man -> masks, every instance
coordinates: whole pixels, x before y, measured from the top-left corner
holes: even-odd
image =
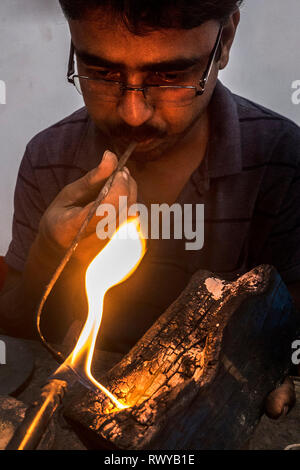
[[[103,0],[59,0],[69,22],[78,71],[74,69],[71,51],[68,78],[82,92],[86,107],[35,137],[28,145],[21,165],[16,188],[13,239],[6,256],[9,274],[1,296],[1,324],[6,330],[28,335],[33,328],[35,309],[45,286],[83,221],[92,202],[117,163],[117,157],[134,139],[138,145],[125,170],[119,174],[104,202],[118,207],[119,196],[128,196],[128,206],[138,200],[149,206],[155,203],[205,204],[205,242],[202,250],[188,251],[184,249],[184,240],[150,240],[147,254],[138,269],[129,280],[109,292],[105,301],[100,343],[103,348],[127,352],[185,286],[194,272],[203,268],[231,279],[261,263],[274,264],[299,304],[300,261],[299,240],[299,152],[300,134],[296,125],[276,114],[229,92],[218,80],[218,72],[226,66],[240,17],[239,2],[232,0],[125,1]],[[64,333],[73,317],[84,319],[86,308],[83,286],[86,267],[104,243],[95,234],[99,219],[95,216],[73,257],[57,283],[46,306],[44,327],[49,337],[57,338]],[[278,409],[279,416],[288,400],[283,394]]]

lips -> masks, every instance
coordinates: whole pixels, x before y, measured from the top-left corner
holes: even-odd
[[[121,147],[126,147],[133,141],[137,142],[137,148],[143,148],[147,149],[151,147],[155,146],[159,143],[160,139],[156,138],[140,139],[135,138],[131,139],[125,138],[126,139],[122,138],[116,140],[123,146]]]
[[[134,136],[134,135],[129,137],[128,135],[124,134],[124,136],[117,137],[120,141],[125,142],[129,142],[134,141],[140,144],[141,143],[145,143],[151,141],[152,141],[155,139],[157,139],[157,137],[144,137]]]
[[[138,143],[138,145],[145,145],[149,144],[153,142],[158,139],[151,138],[147,138],[149,139],[132,139]]]

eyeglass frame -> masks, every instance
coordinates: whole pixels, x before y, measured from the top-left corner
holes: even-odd
[[[215,44],[210,55],[207,66],[197,86],[188,85],[164,85],[154,84],[146,85],[142,87],[135,87],[127,85],[123,82],[111,80],[101,79],[93,79],[89,77],[75,74],[75,48],[71,39],[70,51],[68,64],[67,81],[72,84],[77,88],[74,80],[75,78],[110,83],[115,84],[120,86],[120,92],[131,91],[141,91],[145,99],[147,99],[145,90],[152,88],[193,89],[195,90],[195,97],[203,95],[205,90],[206,85],[211,73],[212,68],[220,45],[223,31],[223,25],[220,25],[218,33]],[[200,88],[200,90],[196,90],[198,85]]]

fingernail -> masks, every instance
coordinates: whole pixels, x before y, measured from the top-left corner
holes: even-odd
[[[129,176],[130,176],[130,172],[128,168],[125,166],[123,167],[123,171],[127,173],[128,175]]]
[[[125,166],[122,171],[122,176],[127,182],[129,179],[129,173],[128,169],[126,172],[125,168]]]
[[[103,155],[102,160],[102,161],[110,159],[114,157],[114,155],[111,151],[107,150],[106,150]]]
[[[289,411],[289,407],[286,405],[285,405],[282,412],[281,416],[286,416],[287,415]]]

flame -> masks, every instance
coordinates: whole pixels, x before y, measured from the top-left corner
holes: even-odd
[[[126,280],[135,270],[143,257],[145,253],[145,241],[142,235],[137,218],[127,221],[119,227],[105,247],[94,259],[88,267],[86,273],[86,292],[89,306],[87,319],[76,345],[73,351],[65,362],[78,372],[81,376],[85,376],[96,387],[104,392],[119,409],[123,409],[129,407],[123,404],[93,377],[91,371],[91,365],[96,341],[102,320],[103,304],[105,293],[112,287]]]

